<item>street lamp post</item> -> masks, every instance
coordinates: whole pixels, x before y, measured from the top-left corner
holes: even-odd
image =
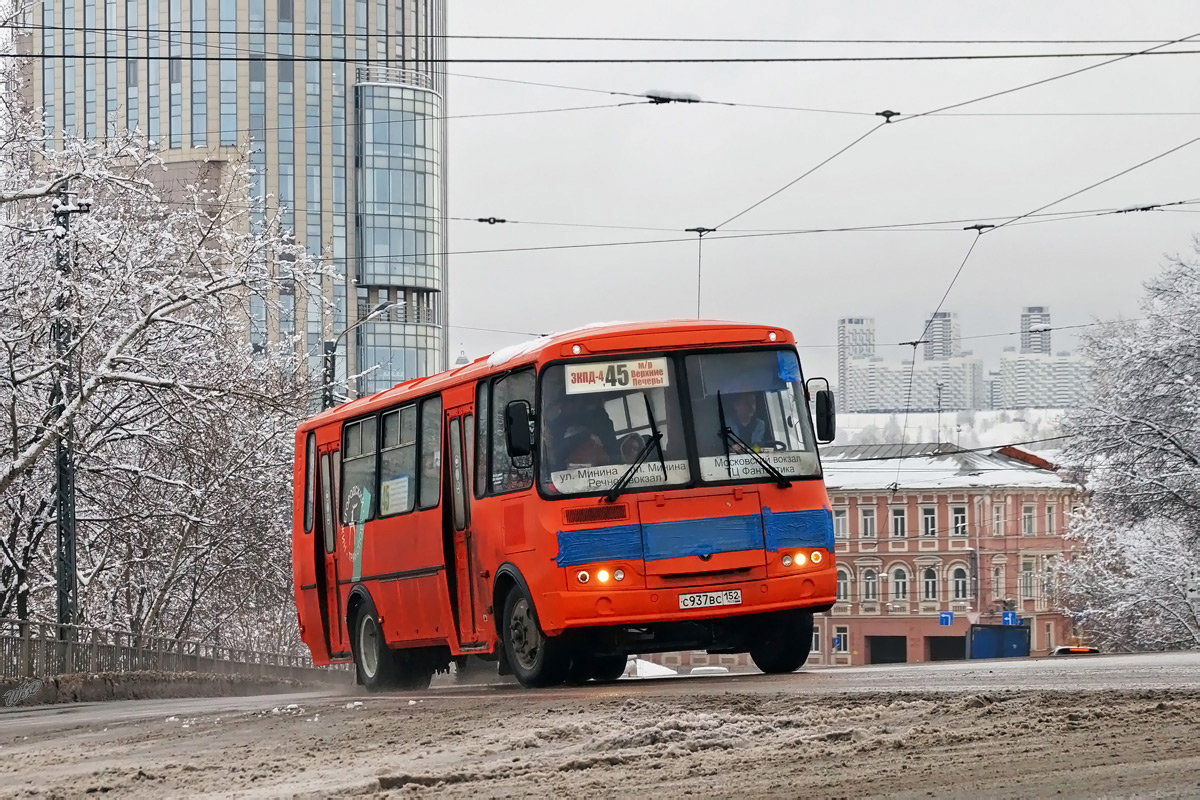
[[[328,409],[334,407],[333,385],[335,377],[335,367],[336,351],[340,340],[350,332],[364,324],[375,319],[389,310],[404,306],[404,301],[386,302],[380,303],[368,314],[349,326],[334,338],[323,342],[323,408]]]
[[[58,436],[56,443],[56,532],[57,536],[56,569],[58,638],[64,640],[73,639],[71,626],[77,623],[77,606],[75,472],[72,425],[68,423]],[[69,281],[72,270],[72,253],[67,251],[70,244],[67,239],[72,215],[90,213],[91,203],[86,201],[74,202],[68,184],[64,183],[52,205],[56,228],[56,267],[64,282],[64,288],[54,304],[59,316],[52,325],[52,336],[55,348],[56,365],[52,404],[53,419],[57,421],[65,412],[74,391],[71,363],[71,349],[74,332],[69,318],[71,298]]]

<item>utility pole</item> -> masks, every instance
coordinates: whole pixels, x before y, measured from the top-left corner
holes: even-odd
[[[351,331],[393,309],[404,307],[406,301],[399,301],[391,302],[385,301],[380,303],[369,313],[345,329],[333,339],[325,340],[323,344],[323,380],[322,409],[332,408],[335,404],[335,398],[333,392],[333,386],[335,379],[335,365],[336,353],[340,340]],[[350,388],[347,379],[347,394]]]
[[[697,233],[698,237],[697,281],[697,288],[696,317],[700,320],[701,314],[702,264],[702,240],[704,235],[708,233],[715,232],[715,229],[701,226],[687,229],[684,231]]]
[[[57,543],[56,574],[57,582],[57,616],[60,640],[70,640],[75,636],[71,627],[77,623],[77,589],[75,475],[73,424],[68,423],[60,433],[56,443],[56,521]],[[70,285],[74,252],[67,250],[71,245],[68,237],[71,215],[90,213],[90,203],[75,203],[68,184],[64,183],[52,205],[56,226],[56,267],[64,285],[55,304],[57,317],[52,326],[56,363],[52,403],[52,425],[60,420],[76,390],[71,366],[72,356],[73,327],[70,318],[71,294]]]
[[[938,381],[936,385],[937,391],[937,428],[936,439],[939,445],[941,442],[941,424],[942,402],[942,394],[944,385],[942,381]]]

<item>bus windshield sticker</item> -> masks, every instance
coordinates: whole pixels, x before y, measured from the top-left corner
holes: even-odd
[[[786,350],[777,350],[778,370],[778,375],[781,380],[791,383],[799,383],[801,380],[798,361],[794,354]]]
[[[646,389],[670,386],[666,358],[648,358],[625,361],[584,363],[580,364],[568,363],[566,367],[565,388],[566,394],[575,394]]]
[[[628,465],[616,464],[591,467],[573,467],[550,474],[550,483],[558,493],[568,494],[605,491],[628,469]],[[668,460],[662,465],[653,460],[641,464],[629,481],[626,488],[673,483],[686,483],[690,477],[688,462],[684,460]],[[668,479],[664,480],[662,466],[666,467]]]

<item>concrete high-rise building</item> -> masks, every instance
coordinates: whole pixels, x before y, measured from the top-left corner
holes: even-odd
[[[847,412],[878,412],[885,413],[910,411],[962,410],[984,408],[987,402],[984,379],[985,369],[982,359],[967,354],[943,360],[888,362],[881,358],[857,359],[849,361],[851,391],[845,394]]]
[[[998,407],[1014,409],[1025,408],[1077,408],[1086,401],[1091,386],[1087,362],[1080,356],[1065,352],[1055,354],[1019,353],[1009,347],[1003,354],[1000,363],[1000,403]]]
[[[1050,355],[1052,353],[1050,324],[1051,324],[1050,308],[1046,306],[1030,306],[1022,309],[1020,331],[1020,347],[1022,353]]]
[[[143,131],[179,180],[192,180],[201,162],[228,163],[247,144],[256,196],[269,198],[252,209],[251,225],[281,208],[285,226],[312,252],[327,259],[339,276],[322,286],[326,304],[279,296],[279,315],[269,314],[265,302],[250,300],[252,337],[259,344],[281,334],[301,333],[311,369],[320,370],[322,345],[383,301],[404,304],[343,338],[338,360],[338,377],[375,368],[353,389],[366,394],[447,366],[446,188],[445,73],[446,4],[441,0],[36,0],[26,18],[39,32],[19,40],[24,51],[46,56],[35,60],[24,87],[30,104],[43,108],[47,130],[57,138],[65,131],[90,138],[127,128]]]
[[[837,391],[849,399],[851,389],[850,382],[849,361],[853,359],[870,358],[875,355],[875,319],[867,317],[850,317],[838,319],[838,380]]]
[[[943,311],[938,311],[927,320],[925,334],[922,338],[927,342],[923,345],[924,360],[929,361],[948,359],[958,355],[961,345],[960,327],[956,313]]]

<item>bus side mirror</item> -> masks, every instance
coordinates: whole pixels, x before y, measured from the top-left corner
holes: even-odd
[[[529,403],[523,400],[515,400],[508,403],[505,410],[506,443],[508,455],[513,458],[530,456],[533,451],[533,437],[531,427],[531,409]]]
[[[816,436],[819,443],[826,444],[834,440],[836,432],[836,412],[834,395],[827,381],[822,378],[813,378],[808,383],[808,388],[813,396]]]

